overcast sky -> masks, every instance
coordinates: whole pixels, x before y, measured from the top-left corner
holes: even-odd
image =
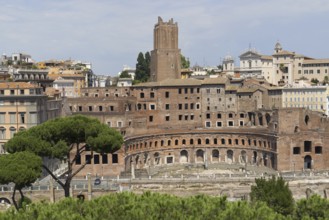
[[[179,31],[179,47],[184,55],[190,59],[191,65],[210,66],[218,65],[226,55],[232,55],[237,62],[239,55],[251,46],[262,54],[269,55],[273,53],[275,43],[279,41],[284,49],[316,58],[329,58],[329,0],[133,0],[7,0],[0,0],[0,52],[9,55],[16,52],[29,53],[35,61],[54,59],[68,59],[79,60],[92,63],[94,72],[98,75],[114,75],[122,69],[124,64],[135,68],[138,52],[152,51],[153,47],[153,29],[160,15],[165,22],[172,18],[178,23]]]

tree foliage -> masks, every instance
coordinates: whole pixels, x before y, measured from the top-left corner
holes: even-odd
[[[0,218],[7,219],[134,219],[138,220],[169,219],[203,219],[208,220],[219,219],[235,220],[245,219],[243,220],[285,219],[285,217],[276,213],[264,203],[259,203],[251,204],[245,201],[232,202],[228,202],[225,197],[214,197],[202,195],[187,197],[178,197],[166,194],[161,194],[147,192],[141,195],[130,193],[120,193],[99,197],[90,201],[86,201],[82,202],[78,200],[70,198],[65,199],[53,204],[40,203],[30,205],[28,210],[22,211],[15,213],[10,211],[2,215],[0,213]]]
[[[329,219],[329,203],[328,199],[321,198],[320,196],[315,194],[310,197],[311,198],[306,199],[302,199],[297,202],[296,211],[296,215],[297,219],[307,218],[312,219]]]
[[[142,82],[146,82],[149,80],[150,76],[150,67],[151,57],[149,52],[147,52],[146,51],[145,56],[141,51],[138,55],[136,66],[135,80]]]
[[[44,169],[64,188],[65,196],[69,196],[69,189],[72,178],[91,161],[87,161],[83,164],[78,169],[73,172],[72,166],[80,155],[90,147],[91,155],[92,155],[94,151],[100,153],[112,153],[119,149],[123,143],[123,139],[120,133],[95,119],[80,115],[73,116],[51,120],[37,126],[31,128],[25,131],[18,132],[13,138],[8,141],[5,145],[6,150],[11,153],[23,151],[29,151],[34,153],[39,156],[59,159],[61,160],[68,159],[68,171],[66,180],[63,182],[54,175],[47,166],[43,165]],[[75,157],[70,158],[70,152],[75,149]]]
[[[123,70],[125,71],[122,71],[119,77],[120,78],[131,78],[131,75],[129,74],[127,70]]]
[[[264,178],[255,179],[256,185],[252,186],[250,195],[251,201],[256,202],[260,201],[264,202],[271,208],[277,212],[284,215],[289,215],[293,213],[294,209],[294,201],[292,195],[292,193],[289,188],[287,183],[283,179],[282,177],[277,178],[273,176],[267,180]]]
[[[189,68],[190,66],[190,61],[181,54],[180,58],[181,56],[181,68]]]
[[[7,184],[14,183],[14,188],[12,197],[13,203],[17,210],[19,207],[15,199],[16,190],[20,191],[21,199],[19,200],[24,201],[24,196],[22,190],[25,187],[29,186],[39,178],[41,174],[41,169],[42,161],[40,157],[30,152],[25,151],[21,152],[17,152],[17,153],[1,155],[0,158],[0,184]]]

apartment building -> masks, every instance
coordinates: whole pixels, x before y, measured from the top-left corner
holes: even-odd
[[[43,93],[43,88],[34,84],[23,82],[1,82],[0,85],[0,153],[5,153],[3,146],[16,132],[30,128],[52,118],[59,117],[61,113],[61,99],[54,97],[50,98]]]

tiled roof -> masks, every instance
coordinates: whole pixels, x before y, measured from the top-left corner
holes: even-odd
[[[218,78],[205,78],[205,79],[201,81],[202,85],[211,84],[226,84],[226,83],[228,79],[226,78],[220,77],[216,77]]]
[[[311,59],[309,60],[305,60],[304,59],[303,64],[316,64],[329,63],[329,59]]]
[[[252,93],[256,91],[257,90],[259,89],[257,88],[239,88],[237,92],[238,93]]]
[[[134,86],[136,87],[163,87],[180,86],[196,86],[201,85],[201,81],[196,79],[168,79],[158,82],[153,82],[141,83]]]

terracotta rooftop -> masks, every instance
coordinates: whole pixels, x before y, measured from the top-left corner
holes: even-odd
[[[201,81],[202,85],[211,84],[226,84],[226,83],[228,79],[226,78],[220,77],[216,77],[218,78],[205,78],[205,79]]]

